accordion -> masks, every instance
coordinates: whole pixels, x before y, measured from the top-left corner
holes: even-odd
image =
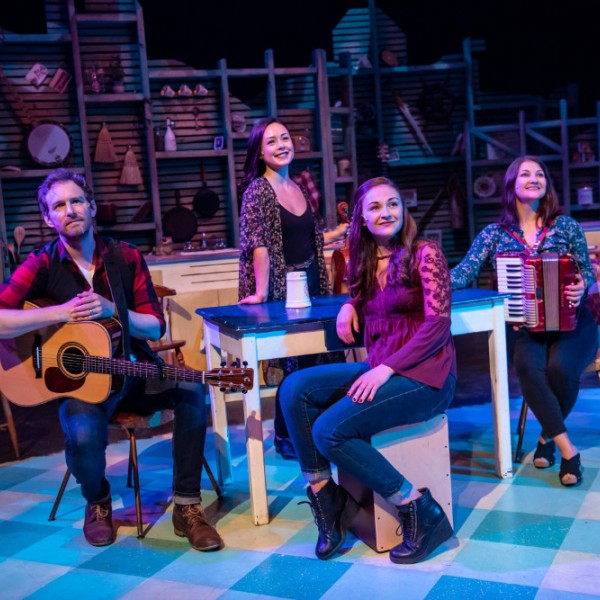
[[[502,253],[497,255],[496,261],[498,285],[498,291],[511,294],[510,298],[505,299],[505,319],[508,324],[523,325],[531,332],[556,331],[570,331],[575,329],[577,318],[577,308],[573,306],[564,298],[564,286],[575,283],[578,270],[577,264],[572,255],[547,252],[531,256],[524,253]]]

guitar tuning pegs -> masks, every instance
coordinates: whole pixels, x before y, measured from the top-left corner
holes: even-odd
[[[247,367],[248,366],[248,362],[247,361],[243,361],[242,363],[243,367]]]
[[[222,368],[227,366],[227,365],[226,361],[222,361],[220,364],[220,365]]]
[[[219,388],[219,389],[221,393],[225,393],[226,392],[226,388],[224,387],[223,387]]]
[[[232,367],[237,368],[239,367],[239,361],[236,361],[232,363]]]

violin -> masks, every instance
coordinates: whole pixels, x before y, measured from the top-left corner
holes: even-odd
[[[348,237],[346,236],[343,248],[334,250],[331,260],[332,284],[334,294],[347,293],[346,271],[349,255]],[[342,201],[337,204],[337,212],[341,223],[350,223],[349,206],[347,202]]]

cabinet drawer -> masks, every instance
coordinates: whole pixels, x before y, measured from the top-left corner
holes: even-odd
[[[149,266],[152,277],[154,281],[175,289],[178,293],[191,292],[200,290],[215,290],[227,288],[238,288],[238,259],[227,259],[210,261],[168,264],[164,265],[153,265]]]

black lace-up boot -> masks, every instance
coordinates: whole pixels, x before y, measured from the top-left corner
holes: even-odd
[[[309,487],[307,491],[309,502],[302,502],[310,505],[319,533],[315,551],[317,558],[324,560],[329,559],[338,551],[345,541],[347,528],[358,511],[359,507],[352,497],[342,488],[337,485],[333,480],[329,480],[325,487],[315,494]]]
[[[452,528],[442,508],[435,500],[427,487],[419,490],[422,494],[420,498],[402,506],[398,506],[398,513],[403,533],[403,542],[390,550],[390,561],[399,564],[411,564],[419,562],[424,559],[453,534]]]

